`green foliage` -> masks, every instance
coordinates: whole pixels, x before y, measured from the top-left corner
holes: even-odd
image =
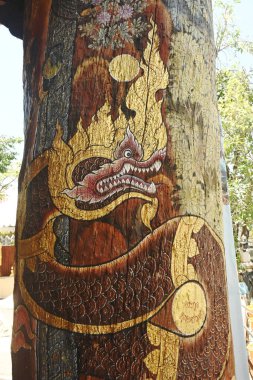
[[[231,207],[233,218],[233,222],[245,225],[249,228],[253,227],[253,126],[253,90],[251,86],[251,76],[242,70],[220,70],[217,74],[217,81],[218,103],[224,131],[224,146],[228,170],[228,178],[230,194]]]
[[[16,160],[17,153],[16,150],[16,144],[22,141],[20,138],[8,137],[0,136],[0,200],[5,198],[6,191],[16,178],[17,178],[19,170],[19,165]]]
[[[235,56],[239,53],[247,52],[253,54],[253,41],[242,40],[240,29],[235,26],[234,19],[234,5],[240,3],[240,0],[215,0],[214,5],[217,13],[220,14],[215,20],[216,34],[216,55],[218,59],[222,52],[229,49],[231,54],[233,52]]]
[[[20,139],[13,138],[9,138],[2,136],[0,136],[0,173],[5,173],[13,160],[15,159],[16,155],[15,148],[15,144],[20,141],[18,140]]]
[[[253,225],[253,115],[253,92],[251,75],[245,71],[242,67],[232,67],[236,57],[242,53],[253,53],[253,42],[242,40],[240,31],[236,26],[234,22],[234,9],[236,4],[240,3],[240,0],[215,0],[214,4],[216,9],[215,14],[219,15],[214,19],[216,30],[216,52],[218,61],[221,62],[221,56],[224,51],[229,53],[231,68],[223,68],[217,71],[217,88],[218,104],[224,132],[224,147],[227,164],[231,208],[234,227],[240,225],[245,225],[250,229]]]

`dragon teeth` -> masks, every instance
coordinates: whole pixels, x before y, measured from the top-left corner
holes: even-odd
[[[161,161],[156,161],[154,165],[155,165],[156,172],[157,170],[158,172],[161,167]]]
[[[123,184],[131,185],[142,190],[146,191],[150,193],[155,193],[156,191],[156,187],[154,183],[153,182],[150,184],[144,184],[135,180],[127,178],[128,179],[117,180],[113,180],[113,181],[106,184],[104,183],[109,181],[104,181],[104,180],[99,183],[98,188],[99,193],[102,193],[110,190],[114,187],[118,185],[125,185]],[[118,192],[121,189],[117,189]]]
[[[131,169],[131,165],[127,163],[124,165],[123,171],[124,170],[127,174]]]
[[[123,185],[127,184],[128,185],[133,186],[149,193],[156,193],[156,187],[154,183],[143,183],[141,179],[134,179],[137,177],[129,178],[120,178],[130,172],[135,173],[149,173],[153,171],[157,172],[160,170],[162,163],[160,160],[158,160],[149,167],[137,167],[132,165],[128,163],[125,163],[122,169],[119,173],[114,175],[115,176],[105,178],[100,181],[97,187],[99,194],[110,190],[115,187],[119,185]],[[114,191],[121,191],[118,188]]]
[[[156,191],[156,187],[154,183],[152,182],[150,186],[149,187],[149,191],[151,192],[155,192]]]

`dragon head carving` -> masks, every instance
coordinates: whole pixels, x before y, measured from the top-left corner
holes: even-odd
[[[168,84],[168,72],[159,54],[159,40],[156,24],[151,20],[152,28],[149,33],[149,38],[141,62],[136,63],[134,59],[130,60],[127,55],[122,55],[121,59],[112,61],[111,74],[120,70],[116,64],[120,65],[125,58],[136,66],[134,72],[138,73],[137,67],[140,67],[142,75],[138,74],[131,84],[125,99],[126,107],[133,111],[133,116],[129,119],[120,108],[116,120],[112,120],[112,109],[108,99],[93,117],[88,129],[84,131],[81,118],[78,124],[76,133],[67,143],[63,142],[61,127],[57,126],[57,131],[52,148],[49,153],[49,188],[54,203],[61,212],[77,219],[88,220],[96,219],[109,213],[122,202],[131,198],[138,198],[147,202],[141,213],[144,224],[150,227],[150,220],[155,216],[157,208],[157,184],[151,180],[161,168],[165,158],[167,142],[167,133],[161,111],[163,99],[157,100],[156,95],[157,91],[165,89]],[[55,180],[56,173],[58,178]]]

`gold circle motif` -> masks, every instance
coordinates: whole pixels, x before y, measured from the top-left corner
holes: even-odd
[[[200,285],[193,282],[188,282],[183,285],[176,293],[173,301],[172,308],[172,313],[173,319],[178,329],[182,334],[186,335],[190,335],[194,334],[200,330],[205,320],[206,316],[206,301],[204,292]]]
[[[138,75],[139,69],[139,63],[137,59],[132,56],[128,54],[121,54],[112,59],[112,60],[109,65],[109,70],[112,77],[116,80],[120,82],[127,82],[132,80]]]

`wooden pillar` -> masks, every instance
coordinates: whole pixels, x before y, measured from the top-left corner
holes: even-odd
[[[17,267],[15,293],[15,315],[12,348],[14,380],[89,379],[134,380],[201,379],[234,379],[234,374],[225,277],[219,162],[220,144],[215,89],[215,74],[211,0],[179,0],[175,1],[149,0],[26,0],[25,5],[24,42],[25,152],[20,178],[17,238]]]

